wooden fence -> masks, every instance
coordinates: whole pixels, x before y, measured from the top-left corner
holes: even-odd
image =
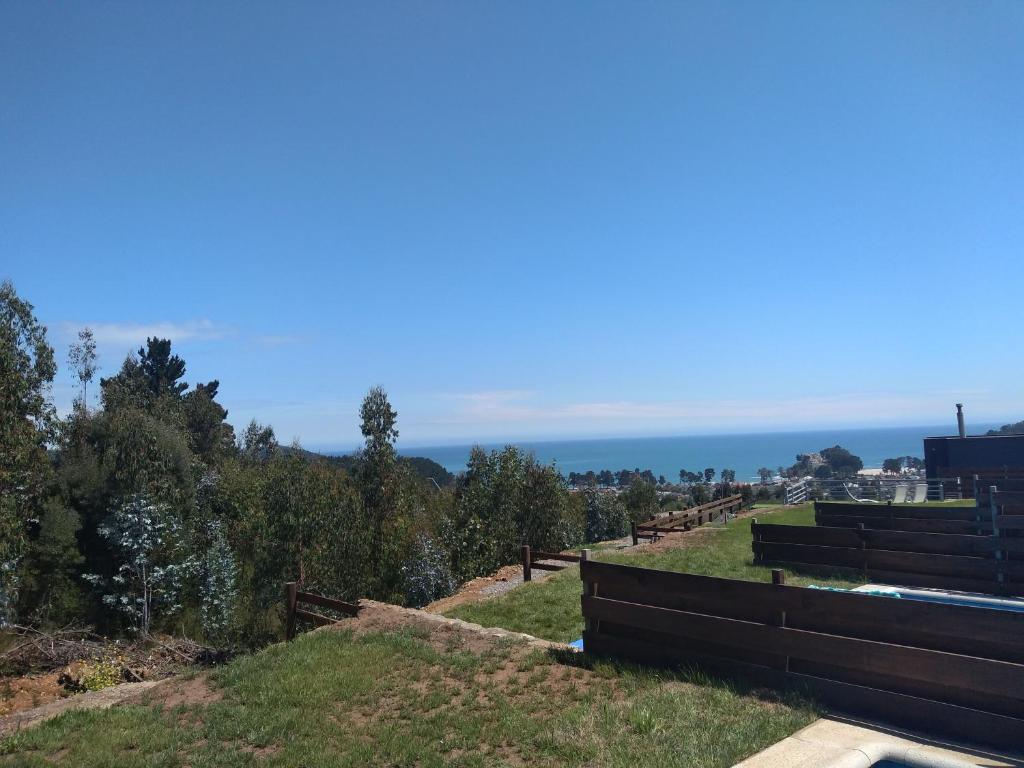
[[[286,605],[286,640],[292,640],[296,633],[296,620],[301,619],[312,623],[317,626],[335,623],[338,619],[300,608],[299,605],[314,605],[336,611],[345,616],[357,616],[361,607],[357,604],[351,603],[310,593],[299,591],[297,582],[288,582],[285,589]]]
[[[677,573],[586,560],[580,564],[583,583],[584,648],[589,653],[626,658],[643,663],[699,664],[769,684],[795,685],[839,711],[850,712],[967,741],[980,741],[992,746],[1020,747],[1024,720],[1024,613],[926,602]]]
[[[992,533],[992,516],[988,509],[982,510],[977,507],[923,507],[915,505],[878,504],[815,501],[814,506],[816,524],[820,526],[857,528],[862,525],[867,528],[914,532],[983,535]]]
[[[521,545],[521,559],[523,571],[523,581],[532,581],[532,569],[558,571],[569,567],[573,564],[580,562],[580,555],[547,552],[538,550],[533,550],[527,545]],[[557,561],[552,563],[542,561]]]
[[[664,516],[640,523],[634,523],[631,527],[632,542],[634,546],[638,544],[640,538],[656,538],[658,534],[682,532],[734,512],[742,506],[742,496],[738,494]]]
[[[934,587],[1000,595],[1024,595],[1024,539],[989,535],[970,535],[914,532],[878,529],[760,524],[754,519],[751,526],[755,562],[783,563],[857,569],[868,579],[898,585]]]

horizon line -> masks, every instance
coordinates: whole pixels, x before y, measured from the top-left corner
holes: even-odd
[[[468,441],[460,439],[444,440],[437,442],[424,442],[416,440],[403,445],[399,437],[397,449],[400,454],[413,450],[437,448],[470,448],[474,446],[490,447],[507,445],[564,443],[571,442],[598,442],[661,439],[689,438],[786,434],[809,434],[836,431],[868,432],[895,429],[922,429],[943,428],[945,425],[929,424],[904,424],[889,426],[832,426],[797,429],[771,430],[755,430],[659,434],[609,435],[605,436],[492,438]],[[360,449],[361,442],[347,448],[336,445],[318,444],[304,445],[300,443],[305,450],[332,455],[346,455]],[[978,423],[978,427],[987,430],[1006,422],[987,421]],[[947,435],[937,433],[924,435],[928,437],[956,436],[954,424]],[[968,434],[969,437],[985,436],[981,434]]]

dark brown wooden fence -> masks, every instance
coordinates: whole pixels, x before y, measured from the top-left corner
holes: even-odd
[[[754,520],[751,526],[754,561],[764,563],[783,563],[856,569],[868,579],[896,585],[935,587],[999,595],[1024,595],[1024,539],[987,535],[966,535],[885,530],[761,524]]]
[[[970,507],[926,507],[910,504],[905,505],[815,501],[814,506],[816,524],[820,526],[857,528],[862,525],[867,528],[917,532],[984,535],[992,533],[992,517],[989,509],[980,509],[976,506]]]
[[[357,604],[351,603],[310,593],[299,591],[297,582],[288,582],[285,589],[286,605],[286,639],[290,641],[296,634],[296,619],[304,620],[318,626],[335,623],[338,619],[297,607],[301,605],[313,605],[329,609],[337,612],[344,616],[357,616],[361,607]]]
[[[580,555],[547,552],[533,549],[527,545],[522,545],[521,550],[521,559],[523,570],[523,581],[532,581],[532,569],[556,571],[563,570],[580,561]]]
[[[742,496],[737,494],[665,516],[657,517],[645,522],[632,524],[632,545],[637,545],[640,538],[656,538],[658,534],[682,532],[740,510],[742,503]]]
[[[1007,747],[1020,747],[1024,724],[1024,613],[935,603],[683,574],[587,560],[580,565],[583,584],[584,648],[589,653],[625,658],[643,663],[696,663],[763,683],[798,685],[835,709],[937,733],[946,737]]]

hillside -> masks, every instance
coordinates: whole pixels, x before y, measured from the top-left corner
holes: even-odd
[[[406,468],[415,475],[424,479],[433,480],[440,486],[444,487],[454,482],[454,476],[438,463],[428,458],[398,455],[398,463]],[[322,454],[300,448],[288,447],[279,448],[285,454],[296,453],[311,460],[323,461],[333,466],[350,472],[354,469],[356,462],[355,454],[337,455]]]
[[[0,741],[0,766],[54,765],[93,768],[122,765],[233,766],[461,766],[510,765],[637,768],[671,765],[725,767],[797,730],[815,718],[815,710],[797,696],[770,694],[692,673],[653,672],[598,662],[536,640],[466,625],[414,610],[368,602],[359,619],[350,619],[235,661],[209,675],[165,683],[126,704],[102,711],[75,711]]]

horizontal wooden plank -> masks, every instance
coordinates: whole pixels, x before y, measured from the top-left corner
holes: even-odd
[[[1024,665],[957,654],[814,632],[804,630],[643,605],[583,595],[582,604],[584,618],[613,622],[687,638],[824,663],[856,670],[860,670],[1018,699],[1024,694]],[[1024,715],[1024,700],[1020,700],[1022,717]]]
[[[360,605],[306,592],[297,592],[297,601],[300,603],[308,603],[335,610],[350,615],[356,615],[360,610]]]
[[[580,555],[547,552],[531,549],[531,558],[540,560],[540,559],[564,561],[567,562],[580,562]]]
[[[638,525],[638,536],[650,537],[654,534],[685,533],[690,529],[681,525],[677,527],[648,527],[640,528]]]
[[[816,513],[870,517],[894,517],[936,520],[974,520],[979,514],[975,506],[959,507],[929,507],[912,504],[865,504],[838,502],[815,502]]]
[[[571,565],[567,563],[558,563],[538,562],[534,561],[530,563],[532,569],[555,571],[559,571],[571,567]]]
[[[862,543],[862,538],[856,529],[845,528],[841,527],[831,528],[816,526],[806,526],[752,523],[751,528],[752,536],[759,541],[804,544],[812,544],[853,548],[859,548]]]
[[[990,747],[1019,749],[1024,720],[923,698],[791,672],[787,673],[762,666],[738,664],[735,660],[723,660],[710,656],[687,653],[681,649],[648,643],[641,640],[619,638],[586,631],[583,638],[585,651],[592,655],[633,660],[645,664],[687,665],[694,663],[725,676],[754,680],[776,687],[791,687],[810,695],[836,712],[869,717],[874,720],[911,728],[943,738]]]
[[[866,528],[862,530],[818,525],[814,527],[766,525],[752,526],[752,534],[768,541],[816,544],[835,546],[859,546],[862,541],[868,548],[925,553],[992,557],[997,550],[1024,552],[1024,539],[1006,539],[1011,543],[1007,546],[1000,543],[1000,539],[987,535],[897,531],[885,529]]]
[[[884,530],[864,530],[860,535],[869,548],[937,554],[956,555],[966,555],[980,557],[992,557],[996,549],[996,540],[991,535],[954,534]]]
[[[917,573],[983,580],[989,578],[994,580],[999,564],[995,559],[989,559],[950,555],[927,554],[868,549],[865,552],[869,569]]]
[[[752,541],[753,552],[761,559],[773,562],[789,562],[810,565],[817,565],[861,569],[865,563],[864,549],[852,548]]]
[[[862,517],[843,516],[828,514],[818,514],[816,518],[816,524],[825,527],[850,527],[855,528],[862,524],[867,528],[879,530],[897,530],[911,532],[961,534],[991,534],[992,530],[991,517],[980,521],[955,521],[902,518]]]
[[[886,517],[890,516],[890,505],[884,504],[851,503],[845,502],[832,502],[814,501],[814,509],[816,513],[870,517],[868,516]]]
[[[890,545],[896,545],[895,539],[903,539],[905,543],[921,542],[921,548],[940,549],[944,547],[955,551],[957,541],[967,548],[967,539],[989,539],[992,548],[998,545],[996,537],[963,537],[938,534],[927,537],[921,534],[894,535],[890,532],[791,526],[754,525],[752,548],[758,559],[773,562],[865,569],[869,572],[909,573],[969,580],[980,583],[997,581],[998,573],[1005,580],[1015,581],[1024,580],[1024,561],[996,560],[991,549],[982,556],[975,554],[951,554],[881,549],[868,546],[868,539],[881,539],[888,535]],[[859,550],[844,546],[831,546],[849,544],[852,539],[864,539],[865,547]],[[838,529],[848,534],[845,538],[835,535]],[[990,583],[983,591],[991,593],[995,587]],[[896,583],[911,584],[904,579]],[[984,542],[976,542],[984,549]]]
[[[997,515],[995,519],[995,524],[1002,530],[1024,530],[1024,515],[1007,515]]]
[[[337,622],[337,620],[318,613],[306,611],[305,610],[296,608],[294,613],[297,618],[303,619],[311,622],[319,626],[333,624]]]
[[[709,520],[707,513],[717,513],[725,509],[731,509],[742,504],[742,495],[735,495],[667,515],[656,518],[652,520],[639,523],[637,527],[651,530],[658,528],[673,529],[686,524],[691,524],[695,522],[705,522]]]
[[[603,597],[749,620],[768,621],[780,611],[786,611],[789,626],[834,634],[841,634],[1024,663],[1024,613],[937,603],[894,599],[851,592],[835,592],[767,583],[757,582],[680,573],[598,561],[581,563],[581,574],[585,583]]]

